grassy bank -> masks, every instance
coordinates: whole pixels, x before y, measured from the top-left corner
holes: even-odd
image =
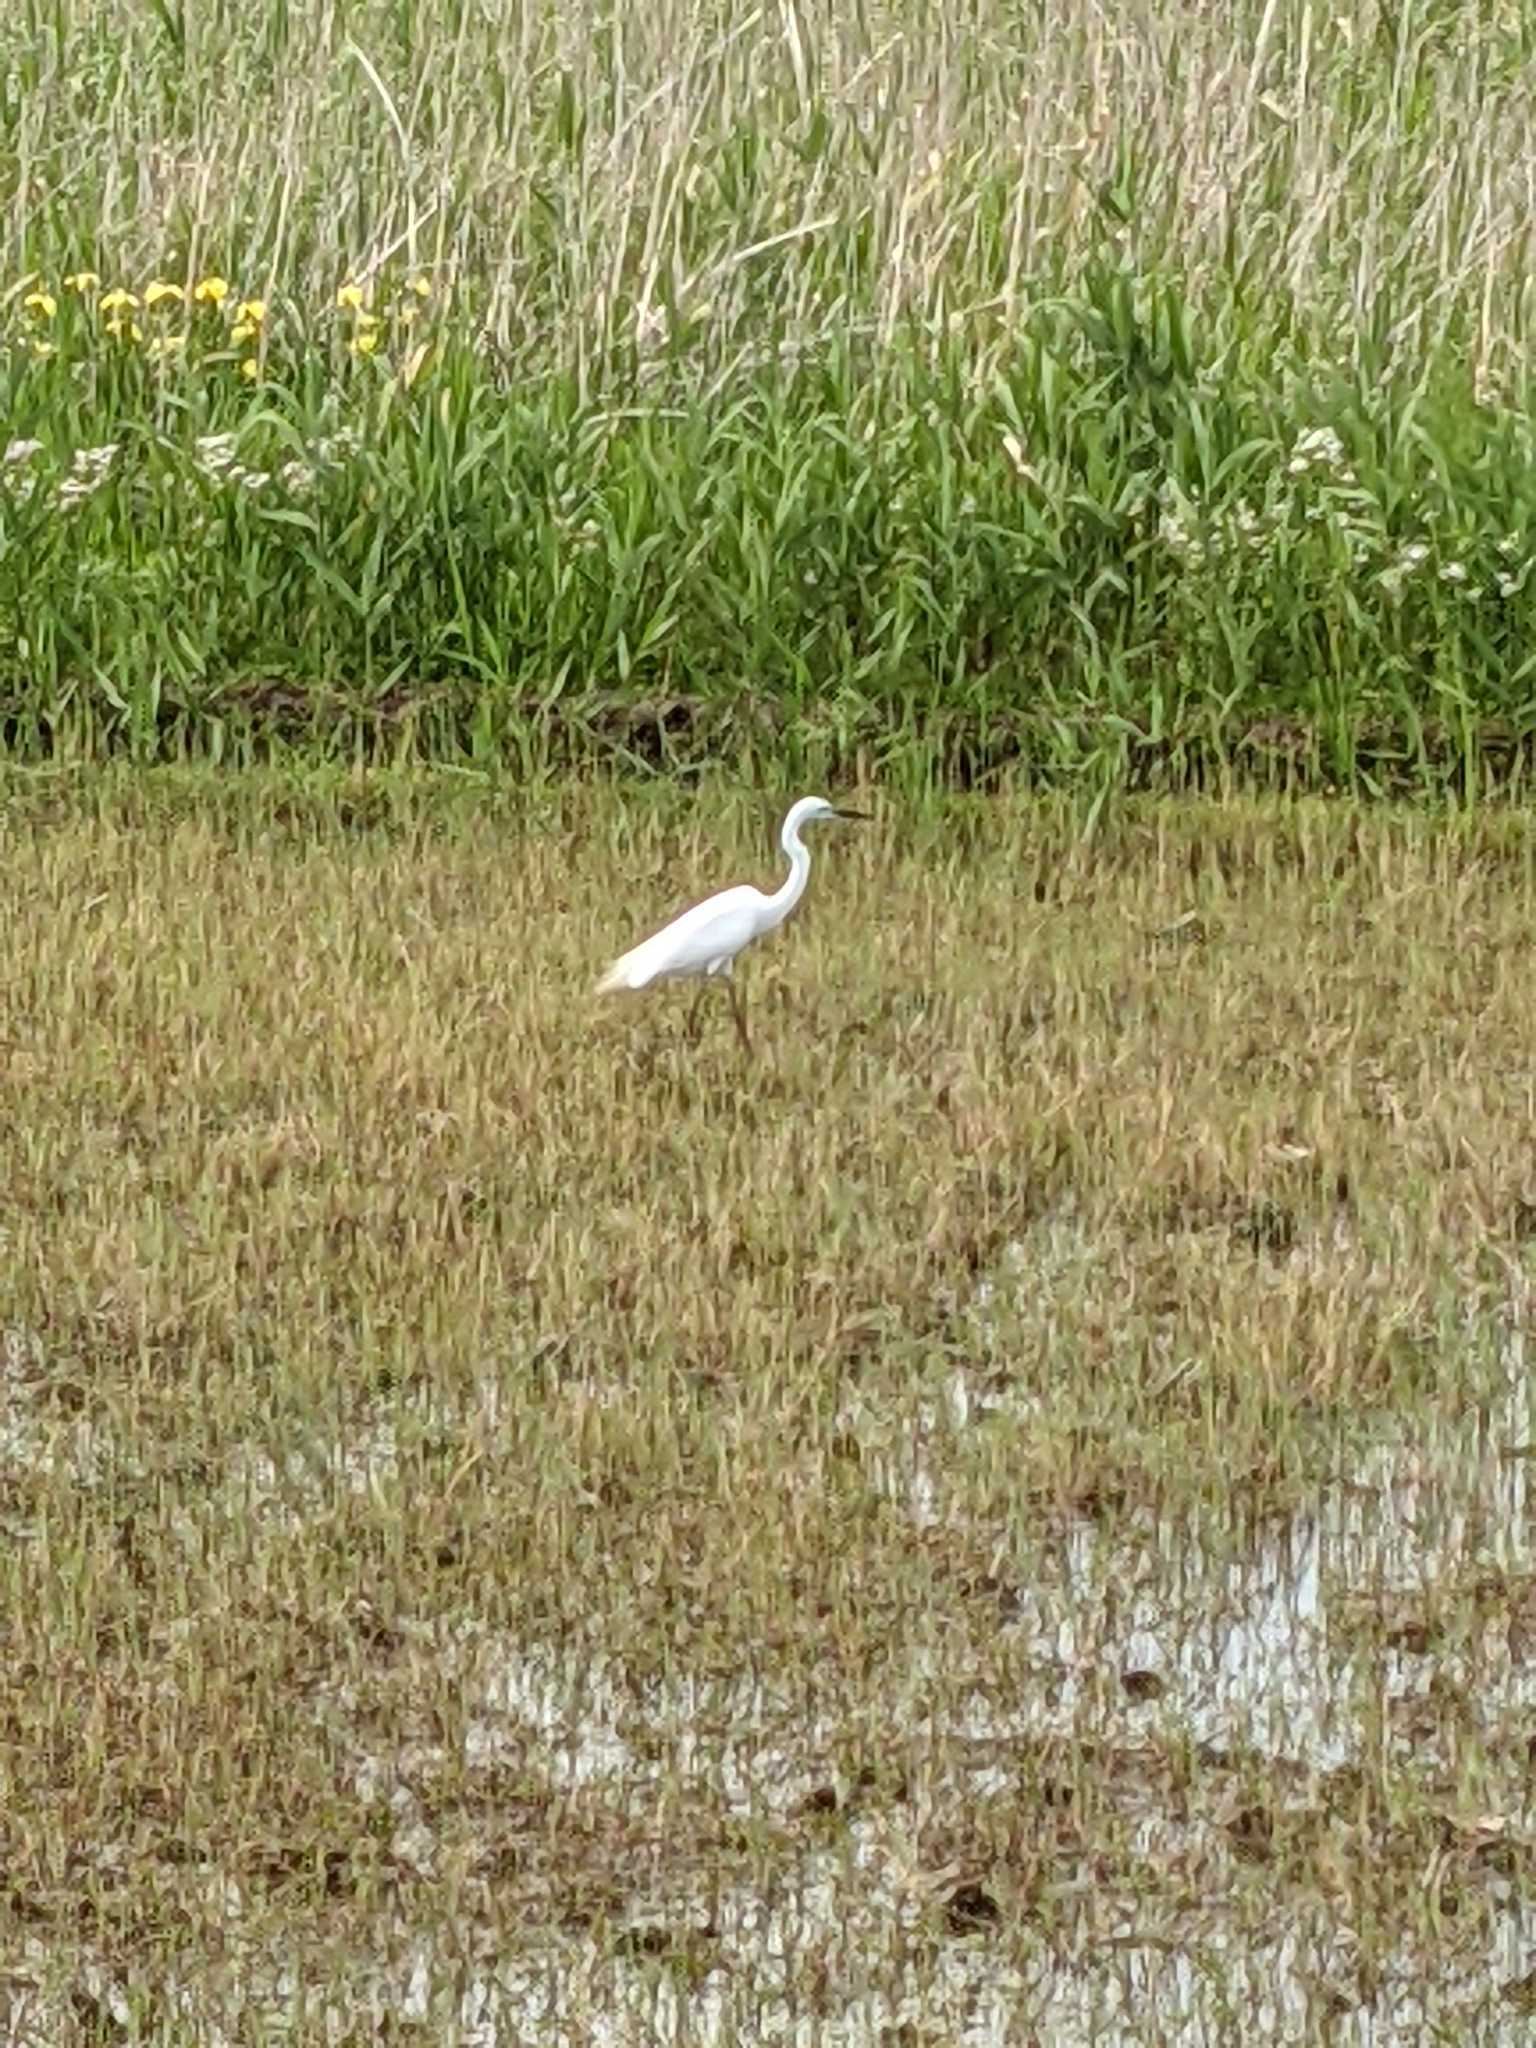
[[[694,890],[769,865],[757,808],[331,783],[13,781],[0,821],[10,966],[0,989],[3,1379],[5,1930],[12,2009],[155,2041],[417,2022],[437,2039],[770,2036],[784,2012],[872,2042],[886,2023],[1106,2026],[1164,2042],[1296,1999],[1307,2014],[1434,2012],[1485,2039],[1525,1994],[1507,1900],[1530,1866],[1525,1672],[1532,1578],[1523,1547],[1524,1397],[1507,1385],[1530,1273],[1533,861],[1519,821],[1301,807],[1115,811],[1086,846],[1069,814],[981,803],[885,820],[824,850],[802,911],[744,972],[759,1054],[746,1066],[722,1009],[688,1047],[680,998],[588,1005],[593,968]],[[1249,1627],[1255,1700],[1228,1697]]]
[[[813,768],[873,759],[906,782],[985,779],[1007,765],[1100,787],[1192,778],[1477,791],[1523,783],[1530,732],[1529,25],[1515,8],[1322,17],[1302,3],[1212,13],[1176,0],[1068,27],[1013,10],[787,8],[728,20],[694,3],[617,16],[522,8],[267,5],[219,18],[100,1],[71,13],[29,6],[0,113],[1,410],[11,426],[0,486],[0,723],[17,750],[239,753],[293,744],[310,753],[694,763],[730,751]]]

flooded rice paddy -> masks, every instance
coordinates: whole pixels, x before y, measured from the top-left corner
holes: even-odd
[[[961,1545],[952,1597],[992,1609],[987,1653],[946,1645],[942,1612],[930,1612],[850,1689],[776,1666],[770,1649],[741,1669],[636,1670],[604,1649],[600,1628],[536,1648],[479,1624],[380,1627],[387,1653],[430,1665],[462,1709],[451,1756],[440,1738],[377,1750],[353,1690],[322,1682],[307,1697],[353,1798],[380,1818],[398,1897],[347,1954],[244,1944],[241,1886],[209,1870],[228,1927],[228,1966],[186,1985],[148,1969],[78,1969],[62,2004],[44,1936],[11,1951],[6,2042],[58,2041],[84,2012],[103,2038],[428,2039],[469,2043],[1002,2043],[1413,2042],[1437,2037],[1523,2043],[1536,2005],[1536,1915],[1528,1892],[1536,1722],[1536,1567],[1530,1513],[1529,1300],[1518,1292],[1474,1333],[1490,1347],[1489,1398],[1434,1438],[1388,1426],[1311,1499],[1241,1530],[1100,1502],[1060,1520],[1044,1543]],[[853,1405],[838,1418],[846,1454],[937,1552],[964,1530],[956,1451],[1013,1406],[990,1310],[1021,1274],[1017,1247],[972,1312],[977,1351],[899,1421]],[[332,1484],[366,1496],[397,1470],[396,1424],[381,1418],[349,1442],[234,1460],[209,1512],[305,1515]],[[88,1483],[104,1448],[85,1431],[48,1432],[27,1412],[35,1345],[11,1332],[1,1448],[6,1461],[64,1460]],[[437,1825],[430,1790],[447,1769],[486,1793],[476,1827]],[[526,1906],[512,1923],[473,1908],[510,1888]],[[444,1925],[431,1902],[450,1875],[466,1917]]]
[[[1530,1507],[1536,853],[1512,815],[1457,824],[1323,807],[1133,807],[1087,843],[1076,820],[1005,802],[868,834],[826,867],[803,922],[752,983],[753,1069],[726,1028],[689,1043],[671,1009],[577,1010],[639,868],[682,900],[730,858],[759,873],[753,831],[577,791],[536,820],[398,793],[370,825],[316,800],[133,782],[0,811],[14,970],[0,981],[0,1552],[6,1656],[0,1663],[0,2042],[638,2044],[1107,2044],[1522,2042],[1535,2014],[1536,1573]]]

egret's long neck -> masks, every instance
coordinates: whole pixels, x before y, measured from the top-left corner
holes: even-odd
[[[785,828],[781,844],[790,864],[790,871],[780,888],[767,899],[766,928],[772,928],[786,917],[798,901],[806,886],[810,869],[810,854],[796,830]]]

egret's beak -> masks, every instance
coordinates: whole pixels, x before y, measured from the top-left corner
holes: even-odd
[[[857,810],[839,807],[835,807],[834,812],[835,816],[842,820],[866,822],[872,821],[872,814]]]

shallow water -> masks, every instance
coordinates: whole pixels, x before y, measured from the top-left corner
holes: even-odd
[[[638,1676],[590,1642],[536,1651],[477,1626],[422,1629],[466,1707],[462,1768],[530,1773],[564,1798],[606,1799],[614,1815],[647,1816],[682,1796],[744,1823],[788,1823],[823,1802],[824,1827],[780,1831],[764,1870],[715,1873],[657,1852],[601,1926],[532,1921],[514,1949],[398,1920],[369,1955],[246,1955],[213,1984],[159,1987],[199,2040],[243,2039],[259,2016],[268,2037],[341,2038],[370,2015],[414,2021],[437,2039],[478,2044],[889,2043],[1201,2044],[1214,2041],[1410,2044],[1434,2032],[1497,2044],[1531,2038],[1516,1989],[1536,1970],[1536,1909],[1494,1852],[1523,1847],[1532,1832],[1525,1749],[1536,1712],[1536,1666],[1517,1607],[1536,1574],[1527,1492],[1532,1440],[1523,1300],[1500,1319],[1500,1397],[1430,1440],[1403,1426],[1384,1433],[1352,1469],[1237,1553],[1188,1526],[1130,1514],[1071,1522],[1042,1571],[999,1596],[997,1638],[1032,1682],[1000,1702],[992,1669],[943,1669],[944,1715],[907,1723],[935,1653],[916,1651],[849,1709],[925,1746],[933,1767],[908,1797],[863,1797],[828,1782],[840,1732],[835,1713],[815,1720],[767,1674]],[[1433,1901],[1453,1875],[1475,1910],[1433,1947],[1398,1938],[1361,1963],[1361,1939],[1323,1890],[1234,1909],[1246,1788],[1269,1766],[1260,1800],[1313,1813],[1332,1774],[1399,1765],[1453,1784],[1469,1755],[1507,1795],[1494,1811],[1446,1805],[1444,1840],[1409,1877]],[[1083,1759],[1085,1744],[1133,1853],[1150,1869],[1187,1868],[1192,1882],[1179,1900],[1061,1863],[1045,1911],[1020,1917],[1005,1884],[931,1851],[947,1817],[1040,1805],[1041,1755]],[[1002,1399],[984,1359],[955,1377],[894,1444],[874,1417],[843,1418],[886,1446],[881,1481],[921,1528],[944,1519],[946,1453]],[[412,1788],[443,1756],[428,1744],[388,1756],[371,1751],[343,1687],[310,1703],[332,1726],[354,1791],[389,1807],[395,1860],[431,1885],[450,1857]],[[227,1480],[242,1497],[280,1490],[290,1513],[308,1468],[367,1487],[393,1466],[394,1426],[281,1472],[256,1451]],[[58,2039],[43,1944],[16,1956],[5,2042]],[[0,1418],[0,1460],[95,1454],[93,1445],[39,1440],[16,1395]],[[1202,1758],[1215,1804],[1168,1797],[1167,1757]],[[90,1994],[127,2023],[132,1985],[99,1979]],[[234,1886],[226,1903],[235,1954],[243,1902]],[[1509,1594],[1466,1603],[1479,1582]],[[1440,1631],[1436,1603],[1464,1625]]]

